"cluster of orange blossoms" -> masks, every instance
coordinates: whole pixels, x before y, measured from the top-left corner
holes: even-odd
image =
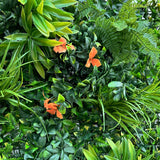
[[[67,44],[67,42],[65,38],[61,37],[59,40],[59,42],[62,42],[62,44],[54,47],[53,50],[55,51],[53,52],[60,53],[66,52],[67,48],[66,46],[68,46],[73,50],[75,50],[75,47],[72,45]]]
[[[55,103],[47,103],[51,100],[50,99],[46,99],[45,101],[44,99],[44,107],[45,107],[47,112],[53,115],[56,114],[58,118],[63,119],[63,118],[62,114],[58,111],[57,107],[61,106]]]
[[[101,63],[98,59],[94,58],[97,53],[97,51],[95,47],[92,47],[92,48],[89,54],[89,57],[85,66],[89,68],[92,63],[93,66],[97,66],[97,67],[101,66]]]
[[[94,58],[97,53],[97,51],[95,47],[92,47],[92,48],[89,54],[89,57],[85,66],[89,68],[91,65],[92,64],[93,66],[97,66],[97,67],[101,66],[101,63],[98,59]],[[67,44],[66,39],[62,37],[59,39],[59,42],[62,42],[62,44],[54,47],[53,50],[55,51],[53,52],[60,53],[66,52],[67,48],[66,46],[68,46],[73,50],[75,50],[75,47],[72,45]]]

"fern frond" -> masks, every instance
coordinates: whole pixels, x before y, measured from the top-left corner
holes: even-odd
[[[121,20],[132,19],[137,19],[136,12],[137,8],[144,8],[144,6],[140,4],[135,3],[135,1],[131,0],[129,0],[125,3],[124,3],[120,11],[119,12],[118,16]]]
[[[95,32],[97,36],[102,42],[102,44],[107,48],[105,49],[109,49],[111,52],[119,53],[120,43],[119,39],[120,35],[112,25],[112,23],[113,19],[99,18],[97,18],[95,25],[96,25],[95,30]]]
[[[90,17],[90,19],[94,19],[95,20],[96,18],[102,16],[103,14],[104,16],[105,10],[100,10],[94,5],[93,0],[87,0],[86,2],[80,3],[79,2],[78,8],[80,16],[80,18],[86,17]]]

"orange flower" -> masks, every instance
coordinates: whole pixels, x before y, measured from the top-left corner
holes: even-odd
[[[94,58],[97,53],[97,51],[95,47],[92,47],[92,48],[89,54],[89,57],[85,66],[89,68],[92,63],[93,66],[97,66],[97,67],[101,66],[101,62],[97,59]]]
[[[59,42],[63,42],[61,45],[57,46],[56,46],[53,48],[54,52],[59,53],[61,53],[66,52],[67,48],[66,46],[68,46],[72,49],[70,50],[75,50],[75,47],[72,45],[68,45],[66,39],[62,37],[59,39]]]
[[[46,99],[45,101],[44,99],[44,107],[45,107],[47,112],[53,115],[56,113],[57,117],[61,119],[63,119],[63,118],[62,114],[58,111],[57,107],[61,106],[55,103],[47,103],[51,100],[50,99]]]

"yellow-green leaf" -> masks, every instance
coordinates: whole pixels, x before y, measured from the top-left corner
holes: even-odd
[[[12,34],[5,37],[5,39],[16,41],[23,41],[27,40],[28,34],[26,33],[14,33],[16,34]]]
[[[43,10],[44,0],[41,0],[41,1],[37,8],[37,12],[41,14],[43,14]]]
[[[24,5],[25,3],[26,5],[27,0],[19,0],[17,1]]]
[[[72,23],[70,22],[54,22],[52,23],[56,29],[56,31],[62,30],[63,29],[67,27]]]
[[[49,37],[49,31],[48,31],[46,26],[45,19],[41,17],[41,16],[37,14],[33,14],[32,16],[33,20],[33,22],[35,26],[44,36]]]
[[[35,42],[39,45],[43,46],[47,46],[52,47],[57,46],[62,44],[62,42],[57,41],[53,39],[41,38],[34,38]]]
[[[55,27],[49,22],[46,20],[45,21],[45,22],[47,26],[49,32],[54,32],[55,31]]]
[[[54,0],[53,3],[57,8],[67,7],[76,3],[78,2],[75,0]]]

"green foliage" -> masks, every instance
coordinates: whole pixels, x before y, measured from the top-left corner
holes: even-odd
[[[0,55],[1,59],[0,66],[0,159],[35,159],[39,160],[66,159],[82,160],[89,159],[144,159],[159,159],[158,149],[159,127],[159,85],[159,48],[158,39],[159,33],[155,26],[152,22],[147,20],[145,14],[151,14],[146,10],[150,7],[147,2],[141,2],[136,4],[131,0],[126,1],[112,0],[105,1],[97,0],[80,0],[77,6],[75,0],[71,0],[67,1],[63,0],[20,0],[12,1],[8,0],[4,2],[0,1],[0,24],[3,25],[1,33]],[[67,49],[67,52],[61,53],[54,53],[51,48],[63,44],[57,41],[61,36],[65,37],[67,41],[71,40],[76,49],[72,50],[70,44],[59,46]],[[93,66],[93,62],[89,68],[85,66],[91,54],[90,51],[94,46],[97,50],[97,53],[92,60],[98,59],[101,63],[100,67]],[[63,114],[63,119],[59,119],[57,115],[51,114],[47,110],[54,109],[58,114],[57,109]],[[9,15],[13,15],[12,19],[7,19]],[[157,5],[153,3],[152,9]],[[156,13],[159,9],[155,7]],[[15,22],[12,27],[10,23]],[[56,108],[53,103],[58,104]],[[76,19],[73,21],[73,14]],[[5,41],[1,38],[5,36]],[[88,146],[88,150],[84,149]],[[158,18],[156,18],[156,25]]]
[[[150,55],[152,61],[157,62],[159,55],[159,50],[156,45],[157,41],[157,37],[153,36],[153,31],[150,29],[149,31],[145,26],[146,24],[135,20],[139,19],[136,15],[137,8],[143,8],[143,6],[142,5],[138,5],[131,0],[130,0],[123,4],[123,5],[121,9],[118,14],[118,17],[112,17],[108,19],[102,14],[101,16],[97,14],[99,14],[99,10],[94,9],[93,8],[95,17],[99,17],[98,18],[94,18],[95,24],[95,32],[98,38],[98,42],[99,40],[103,46],[105,46],[106,50],[108,50],[109,54],[113,56],[114,60],[114,65],[116,65],[121,62],[129,63],[129,62],[133,63],[137,60],[138,56],[135,50],[140,50],[143,54],[147,54]],[[92,12],[89,11],[88,10],[86,14],[85,8],[86,5],[89,10],[88,6],[95,7],[93,1],[91,0],[89,1],[88,1],[84,4],[80,5],[79,12],[81,12],[83,17],[86,15],[88,18],[88,16],[92,18]],[[84,15],[81,11],[84,9]]]
[[[21,43],[21,47],[25,47],[23,51],[27,51],[28,55],[26,59],[27,61],[29,60],[33,61],[34,66],[37,71],[42,78],[45,78],[45,72],[44,67],[48,69],[53,65],[49,59],[46,56],[41,46],[53,47],[54,46],[62,44],[61,42],[58,42],[54,39],[50,39],[53,37],[58,36],[66,36],[67,38],[67,35],[72,33],[72,32],[68,27],[71,23],[65,21],[73,20],[72,14],[65,11],[60,8],[71,5],[76,3],[77,2],[72,0],[70,1],[65,2],[61,1],[59,2],[57,1],[53,2],[49,0],[49,1],[44,2],[44,1],[29,0],[27,1],[19,1],[25,6],[23,7],[22,5],[21,14],[21,19],[22,25],[26,33],[16,33],[5,37],[7,40],[2,43],[1,42],[0,48],[3,49],[9,42],[10,40],[10,47],[14,49],[15,48]],[[51,38],[47,38],[50,36]]]
[[[23,80],[23,75],[21,75],[21,73],[22,73],[20,69],[21,65],[21,61],[22,57],[20,57],[19,53],[21,52],[22,48],[19,46],[15,51],[15,52],[9,61],[7,63],[6,59],[9,47],[9,45],[8,45],[2,58],[0,65],[0,99],[6,99],[11,97],[12,96],[16,96],[18,99],[19,97],[23,98],[20,94],[16,93],[20,88],[22,86]],[[21,81],[19,81],[20,77],[20,74],[21,76]]]
[[[112,151],[109,155],[106,155],[104,156],[106,160],[127,160],[125,159],[132,160],[148,160],[152,158],[153,156],[153,154],[146,157],[142,159],[142,157],[137,155],[135,150],[134,146],[131,141],[124,138],[124,140],[123,138],[121,144],[120,141],[116,142],[116,144],[111,140],[107,138],[107,141],[112,149],[113,153]]]
[[[99,160],[99,159],[95,151],[94,150],[91,145],[88,145],[88,150],[84,149],[83,148],[83,152],[84,154],[87,159],[88,160]]]

